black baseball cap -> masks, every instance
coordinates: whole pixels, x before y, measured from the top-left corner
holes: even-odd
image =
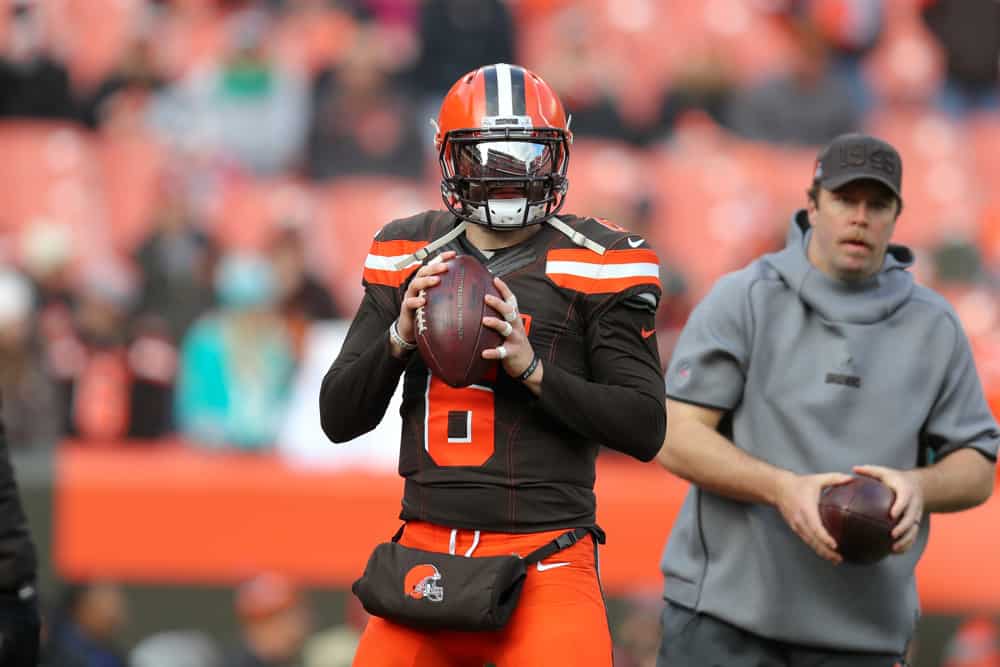
[[[857,133],[839,135],[821,151],[817,159],[814,177],[822,187],[828,190],[834,190],[855,180],[868,179],[877,181],[887,186],[902,202],[901,191],[902,163],[899,154],[894,147],[886,142],[871,136]]]

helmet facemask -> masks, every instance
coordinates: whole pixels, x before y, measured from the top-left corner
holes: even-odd
[[[497,128],[493,129],[466,129],[447,132],[439,156],[442,172],[442,195],[448,210],[461,219],[495,229],[512,229],[540,223],[556,215],[562,206],[568,185],[566,176],[569,153],[568,133],[560,129]]]

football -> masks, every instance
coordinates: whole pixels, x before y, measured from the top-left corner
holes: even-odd
[[[839,552],[846,562],[865,564],[875,563],[890,554],[893,541],[891,532],[895,524],[889,513],[896,494],[883,483],[873,478],[859,475],[845,484],[825,488],[819,502],[820,515],[824,526],[837,543]]]
[[[482,351],[498,346],[504,341],[497,331],[481,325],[485,315],[497,316],[496,312],[485,303],[484,296],[490,293],[500,298],[493,282],[493,275],[475,258],[469,255],[459,255],[448,261],[448,271],[440,275],[441,281],[436,285],[424,291],[425,303],[416,312],[417,342],[420,355],[430,372],[452,387],[462,387],[479,382],[495,361],[482,359]]]

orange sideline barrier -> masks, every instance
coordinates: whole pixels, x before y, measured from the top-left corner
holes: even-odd
[[[192,451],[178,443],[168,446],[112,448],[66,447],[58,453],[53,560],[64,576],[108,577],[137,582],[230,583],[264,568],[282,570],[315,585],[344,587],[359,575],[373,545],[388,538],[397,528],[401,480],[396,476],[357,472],[313,472],[288,468],[271,457]],[[598,466],[599,521],[609,534],[608,544],[602,551],[602,578],[610,594],[657,590],[662,584],[657,565],[664,540],[686,492],[686,484],[655,466],[604,456]],[[1000,561],[1000,498],[995,497],[984,506],[964,513],[934,516],[931,543],[917,571],[921,597],[926,611],[943,612],[980,607],[1000,609],[1000,578],[991,567]]]

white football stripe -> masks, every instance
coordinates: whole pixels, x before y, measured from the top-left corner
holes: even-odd
[[[370,269],[377,270],[397,271],[396,263],[409,256],[409,254],[394,256],[388,256],[368,254],[363,267]],[[406,268],[420,263],[419,260],[413,260]]]
[[[641,277],[659,278],[659,266],[653,263],[599,264],[594,263],[567,261],[547,261],[546,268],[546,274],[563,274],[595,279],[613,279]]]
[[[510,66],[506,64],[496,64],[498,91],[498,115],[501,117],[509,117],[513,115],[512,96],[512,90]]]

